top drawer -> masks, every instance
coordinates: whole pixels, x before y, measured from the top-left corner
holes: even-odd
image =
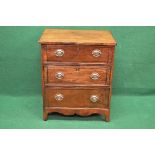
[[[104,46],[100,46],[86,45],[47,45],[47,61],[62,62],[98,62],[107,64],[111,63],[112,54],[113,48],[108,47]]]
[[[78,53],[77,46],[71,45],[47,45],[47,60],[50,61],[54,61],[58,62],[69,61],[67,62],[72,61],[77,57]]]

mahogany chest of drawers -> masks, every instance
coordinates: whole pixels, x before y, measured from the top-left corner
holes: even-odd
[[[114,51],[116,44],[116,42],[112,36],[111,32],[107,31],[81,30],[73,30],[51,29],[46,29],[43,33],[39,41],[41,45],[42,69],[42,84],[43,106],[43,119],[47,121],[49,113],[56,112],[66,115],[73,115],[75,114],[83,116],[87,116],[93,114],[99,114],[105,116],[105,120],[108,121],[110,120],[110,102],[112,86],[112,79],[114,56]]]

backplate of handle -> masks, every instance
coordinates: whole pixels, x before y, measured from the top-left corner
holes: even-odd
[[[64,73],[62,72],[57,72],[55,75],[56,79],[62,79],[64,77]]]
[[[95,57],[99,57],[102,53],[101,50],[97,49],[96,49],[92,51],[92,55]]]
[[[94,80],[98,80],[100,76],[99,73],[95,72],[93,72],[90,76],[91,79]]]
[[[55,55],[58,57],[62,57],[64,54],[64,50],[62,49],[59,49],[55,50]]]
[[[55,96],[55,100],[60,101],[62,101],[64,97],[63,96],[62,94],[56,94]]]
[[[96,95],[91,95],[90,97],[90,101],[94,103],[98,101],[99,99],[100,98]]]

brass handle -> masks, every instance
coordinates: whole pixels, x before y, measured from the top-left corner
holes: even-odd
[[[90,97],[90,101],[94,103],[98,101],[99,99],[99,97],[95,95],[93,95]]]
[[[55,55],[58,57],[60,57],[64,55],[64,50],[60,49],[56,49],[58,50],[55,50]]]
[[[62,101],[64,97],[63,96],[62,94],[56,94],[55,96],[55,100],[60,101]]]
[[[91,79],[94,80],[98,80],[100,76],[97,72],[93,72],[90,76]]]
[[[58,79],[62,79],[64,77],[64,73],[62,72],[57,72],[55,75],[56,78]]]
[[[99,49],[96,49],[92,51],[92,55],[95,57],[99,57],[102,53]]]

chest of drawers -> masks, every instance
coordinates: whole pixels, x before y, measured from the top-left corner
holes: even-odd
[[[46,29],[39,40],[41,47],[42,69],[42,84],[43,106],[43,119],[47,121],[49,113],[56,112],[66,115],[73,115],[75,114],[83,116],[87,116],[93,114],[99,114],[105,116],[105,120],[108,121],[110,120],[110,103],[112,84],[112,79],[114,56],[114,51],[116,44],[116,42],[112,36],[111,32],[107,31],[81,30],[73,30],[51,29]]]

